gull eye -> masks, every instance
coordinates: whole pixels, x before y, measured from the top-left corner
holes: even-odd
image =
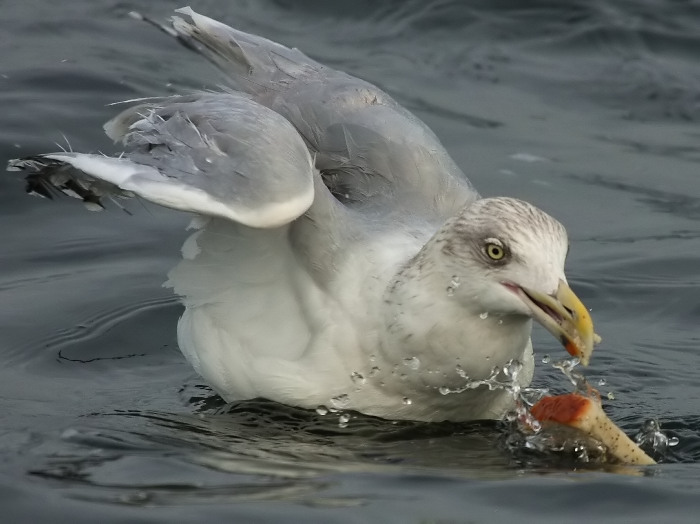
[[[485,251],[489,258],[495,261],[501,261],[505,256],[505,250],[503,246],[498,243],[492,242],[488,242],[485,247]]]

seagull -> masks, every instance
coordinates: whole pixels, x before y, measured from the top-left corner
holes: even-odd
[[[531,335],[533,319],[559,339],[569,353],[587,365],[596,337],[588,311],[567,284],[564,268],[569,244],[564,226],[531,203],[508,197],[482,198],[426,125],[375,85],[318,63],[299,51],[225,25],[184,7],[165,26],[144,18],[214,63],[226,75],[226,86],[218,90],[139,100],[103,126],[107,135],[124,149],[117,157],[64,151],[11,160],[7,169],[26,173],[27,191],[49,198],[59,192],[82,200],[90,209],[101,209],[104,201],[137,197],[163,206],[192,213],[192,233],[183,245],[181,262],[169,273],[168,283],[186,307],[177,327],[180,350],[198,374],[227,402],[260,397],[308,409],[352,410],[383,418],[428,421],[498,419],[514,406],[512,392],[479,383],[515,361],[520,366],[515,382],[525,388],[535,371]]]

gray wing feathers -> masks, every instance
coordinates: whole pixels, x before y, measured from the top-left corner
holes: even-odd
[[[421,204],[426,211],[432,208],[442,215],[448,215],[478,196],[464,175],[426,125],[374,85],[317,63],[299,51],[287,48],[266,39],[241,32],[196,13],[188,8],[178,11],[190,17],[191,23],[177,16],[173,22],[174,30],[184,38],[192,39],[201,45],[200,51],[214,61],[232,80],[236,88],[245,91],[257,101],[287,118],[304,138],[312,152],[316,153],[316,164],[333,194],[346,204],[360,204],[395,197],[392,206]]]
[[[311,206],[314,197],[312,160],[305,144],[293,127],[281,116],[240,94],[203,94],[154,100],[128,109],[104,126],[108,135],[124,144],[125,154],[116,159],[92,155],[65,153],[44,155],[44,159],[66,164],[94,178],[108,182],[121,189],[168,207],[228,218],[252,227],[274,227],[288,223],[302,214]]]
[[[28,172],[28,189],[48,197],[54,188],[98,206],[102,196],[139,196],[165,206],[229,219],[253,227],[275,227],[291,222],[307,211],[317,197],[319,210],[331,194],[348,207],[371,207],[382,212],[416,212],[442,220],[479,196],[427,126],[374,85],[319,64],[298,51],[234,29],[185,8],[177,11],[190,18],[174,17],[172,29],[160,27],[209,58],[226,72],[240,91],[152,99],[126,110],[104,126],[108,135],[124,145],[125,152],[119,158],[69,153],[58,153],[13,161],[9,167]],[[327,190],[314,190],[314,160]]]
[[[180,38],[188,42],[188,45],[195,48],[220,67],[222,71],[230,76],[238,89],[251,92],[268,90],[271,84],[284,84],[287,80],[295,78],[310,68],[322,68],[322,65],[314,61],[296,49],[291,49],[261,37],[236,30],[224,24],[195,12],[189,6],[175,11],[189,17],[192,23],[178,16],[172,18],[173,28]],[[254,71],[254,78],[247,77]]]

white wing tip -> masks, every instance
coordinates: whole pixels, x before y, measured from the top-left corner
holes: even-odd
[[[190,6],[186,6],[173,10],[177,13],[183,14],[189,16],[193,16],[191,15],[196,14],[192,9]]]
[[[313,186],[310,186],[308,191],[291,199],[281,202],[267,204],[253,210],[245,211],[234,210],[230,216],[231,219],[241,223],[250,227],[261,228],[276,228],[292,222],[304,214],[312,205],[314,198],[314,191]]]

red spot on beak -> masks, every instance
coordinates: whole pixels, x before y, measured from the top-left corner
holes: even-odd
[[[580,357],[581,356],[581,352],[579,348],[571,341],[567,341],[564,345],[565,348],[568,353],[572,356],[576,357]]]

